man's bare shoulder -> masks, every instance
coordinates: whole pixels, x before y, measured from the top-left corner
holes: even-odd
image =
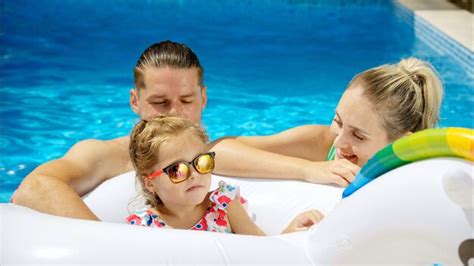
[[[83,140],[77,143],[71,148],[70,152],[89,150],[94,150],[94,152],[107,152],[121,150],[128,150],[129,140],[128,135],[123,137],[115,138],[116,139],[107,140],[89,139]]]
[[[89,139],[83,140],[75,144],[65,155],[61,160],[72,162],[82,169],[86,169],[90,173],[98,173],[97,175],[106,179],[131,170],[133,169],[130,161],[129,150],[129,137],[127,136],[117,138],[108,140]]]
[[[114,138],[116,139],[107,140],[106,142],[123,146],[127,146],[127,149],[130,142],[130,136],[122,136],[124,137]]]

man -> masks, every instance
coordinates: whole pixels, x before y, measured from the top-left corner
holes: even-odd
[[[62,157],[39,166],[25,178],[12,199],[14,203],[26,206],[39,211],[62,216],[94,220],[98,220],[97,216],[82,201],[81,196],[92,190],[103,182],[117,175],[133,170],[129,155],[129,137],[125,136],[116,139],[104,141],[98,140],[85,140],[76,144]],[[203,81],[203,69],[196,54],[185,45],[169,41],[166,41],[149,46],[140,57],[134,70],[135,88],[130,91],[130,106],[143,120],[149,120],[159,114],[165,114],[187,118],[196,123],[200,123],[202,113],[207,103],[206,88]],[[335,180],[314,180],[312,168],[320,168],[320,164],[305,159],[293,158],[291,149],[275,147],[272,143],[282,143],[295,149],[310,148],[305,144],[292,144],[285,132],[269,137],[225,138],[210,144],[210,148],[218,153],[215,172],[224,175],[300,179],[314,182],[327,183],[331,182],[344,185],[347,178],[342,178]],[[322,127],[315,143],[313,136],[307,140],[316,147],[325,140],[332,137],[326,127]],[[317,151],[313,152],[320,157],[325,157]]]

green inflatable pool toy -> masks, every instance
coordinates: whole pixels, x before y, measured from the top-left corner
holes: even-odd
[[[389,145],[384,148],[371,158],[368,162],[361,170],[354,180],[343,192],[343,198],[347,197],[359,189],[379,176],[389,171],[409,163],[430,158],[441,157],[456,157],[465,159],[470,161],[474,161],[474,130],[465,128],[438,128],[436,129],[429,129],[421,131],[400,139]]]

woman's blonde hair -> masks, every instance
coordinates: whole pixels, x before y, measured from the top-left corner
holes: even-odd
[[[355,76],[348,86],[348,89],[359,87],[364,90],[364,94],[374,106],[375,111],[380,118],[390,141],[394,141],[408,132],[414,132],[429,128],[435,127],[439,121],[439,117],[441,102],[443,95],[443,87],[436,71],[433,66],[426,62],[412,57],[413,58],[403,59],[397,64],[384,65],[370,69]]]
[[[159,153],[159,148],[171,139],[184,133],[188,133],[199,138],[203,143],[207,143],[208,137],[204,130],[200,126],[195,124],[189,120],[183,118],[166,116],[159,116],[150,121],[142,120],[135,125],[132,131],[129,149],[131,161],[135,169],[137,179],[140,183],[147,205],[156,206],[162,202],[157,195],[148,191],[145,187],[143,177],[149,174],[155,165],[162,159]]]

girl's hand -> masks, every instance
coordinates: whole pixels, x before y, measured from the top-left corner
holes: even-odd
[[[360,171],[360,167],[345,159],[336,159],[336,160],[321,162],[311,162],[305,169],[304,180],[308,182],[314,183],[327,184],[336,184],[342,187],[345,187],[353,181],[355,177]]]
[[[320,222],[324,217],[324,215],[317,210],[312,210],[301,213],[295,217],[292,221],[282,232],[282,234],[295,232],[304,231],[308,230],[311,226],[316,224]]]

